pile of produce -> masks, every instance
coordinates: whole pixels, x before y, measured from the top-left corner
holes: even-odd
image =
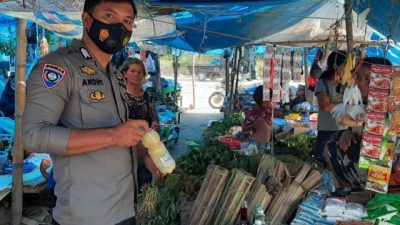
[[[243,121],[244,117],[243,118],[243,113],[236,113],[232,115],[232,116],[221,121],[213,122],[211,126],[207,127],[204,131],[202,136],[205,142],[208,143],[212,142],[210,143],[216,142],[218,137],[223,136],[229,134],[229,129],[232,127],[237,126],[241,126],[241,122]]]
[[[214,145],[208,145],[204,146],[197,150],[193,150],[188,153],[177,160],[177,167],[182,170],[186,174],[196,175],[199,176],[203,176],[206,172],[208,165],[213,164],[229,169],[238,168],[242,169],[254,175],[256,174],[259,162],[261,158],[260,155],[255,154],[251,156],[245,156],[235,151],[230,150],[228,147],[220,144]]]
[[[146,185],[141,188],[141,194],[139,195],[138,202],[136,209],[137,215],[137,221],[139,225],[176,225],[180,224],[180,207],[183,202],[193,200],[200,188],[202,180],[195,176],[191,175],[187,175],[178,170],[166,177],[159,180],[155,183]]]
[[[219,137],[228,135],[231,127],[240,126],[243,117],[243,113],[237,113],[228,118],[218,122],[214,122],[211,126],[205,129],[203,135],[203,141],[200,142],[185,155],[176,160],[176,168],[173,173],[150,185],[143,186],[139,197],[136,211],[137,215],[138,224],[143,225],[176,225],[180,224],[180,216],[183,203],[195,200],[207,172],[207,168],[212,164],[230,170],[239,169],[255,177],[262,158],[260,154],[254,154],[250,156],[243,155],[238,151],[231,150],[228,146],[219,143]],[[288,148],[297,152],[296,156],[290,155],[282,155],[276,157],[280,159],[285,162],[290,163],[300,160],[298,158],[306,158],[311,154],[314,138],[303,135],[304,136],[290,137],[281,141],[277,144],[283,148]]]
[[[179,224],[180,214],[180,208],[185,201],[194,201],[202,183],[209,164],[215,164],[230,169],[239,168],[252,174],[255,176],[261,159],[260,155],[255,155],[247,157],[229,149],[225,146],[221,145],[208,145],[191,151],[186,155],[180,158],[176,161],[177,167],[173,173],[162,179],[157,181],[156,184],[147,185],[142,188],[138,201],[137,208],[138,218],[138,224],[143,225],[175,225]]]
[[[294,155],[303,160],[311,159],[310,158],[311,156],[313,151],[314,145],[315,147],[316,138],[315,136],[303,135],[298,135],[294,136],[289,136],[283,139],[276,143],[276,149],[277,149],[276,153],[279,154],[279,149],[286,151],[290,151],[291,152],[286,152],[284,153],[289,153]]]

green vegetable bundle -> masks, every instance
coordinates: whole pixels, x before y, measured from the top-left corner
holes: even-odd
[[[223,119],[222,121],[214,122],[211,126],[206,128],[203,133],[203,137],[204,141],[209,142],[207,143],[216,141],[216,138],[226,135],[229,133],[229,129],[234,126],[241,126],[241,123],[244,117],[243,118],[243,113],[236,113],[231,116]]]
[[[278,146],[283,144],[286,147],[293,150],[295,151],[293,153],[301,159],[306,160],[310,158],[312,154],[312,152],[316,142],[316,137],[307,135],[297,135],[295,136],[289,136],[282,140],[281,139],[279,144],[278,142]]]

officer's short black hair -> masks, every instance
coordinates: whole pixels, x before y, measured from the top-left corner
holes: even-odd
[[[255,90],[253,94],[253,98],[257,105],[262,106],[263,100],[263,85],[259,85]],[[270,100],[272,97],[272,91],[270,88]]]
[[[127,58],[124,62],[122,66],[120,68],[120,72],[123,74],[129,69],[130,65],[140,65],[142,67],[144,76],[146,76],[146,69],[144,64],[140,59],[136,58]]]
[[[137,13],[137,10],[134,2],[132,1],[134,0],[86,0],[84,4],[84,6],[83,11],[86,12],[92,13],[94,8],[98,5],[104,2],[108,2],[123,3],[128,3],[132,5],[134,15],[136,18]]]

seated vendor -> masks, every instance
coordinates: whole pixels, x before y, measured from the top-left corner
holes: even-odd
[[[253,94],[253,98],[256,103],[255,107],[246,111],[245,114],[245,118],[242,124],[243,129],[243,133],[249,134],[250,138],[250,142],[256,144],[259,151],[262,152],[267,152],[269,149],[267,144],[269,143],[271,135],[272,125],[272,106],[271,102],[267,101],[263,101],[263,85],[259,85],[255,90]]]
[[[360,156],[361,142],[363,127],[356,127],[341,132],[335,140],[327,143],[325,149],[325,156],[326,160],[333,171],[336,179],[341,187],[350,187],[362,190],[365,188],[365,183],[367,176],[367,170],[357,168]],[[372,64],[385,65],[391,65],[391,63],[383,58],[369,57],[360,62],[362,63],[354,73],[356,82],[361,92],[363,103],[367,105],[369,84]]]
[[[306,102],[305,91],[305,86],[303,85],[299,85],[296,92],[296,96],[291,102],[291,106],[292,110],[296,105],[302,104],[300,103]]]

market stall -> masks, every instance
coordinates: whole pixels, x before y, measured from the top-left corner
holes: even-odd
[[[153,219],[162,224],[178,224],[180,207],[187,200],[195,200],[195,208],[189,210],[189,223],[197,224],[205,217],[209,224],[233,223],[247,211],[250,215],[256,210],[258,220],[266,216],[273,223],[289,222],[301,199],[307,195],[306,201],[303,206],[310,206],[309,202],[316,202],[317,206],[312,205],[317,212],[327,212],[336,210],[337,214],[330,216],[339,217],[349,211],[348,218],[353,218],[369,220],[380,219],[384,216],[386,220],[396,224],[397,205],[385,199],[373,201],[367,206],[367,216],[361,215],[361,206],[329,198],[315,201],[312,189],[317,193],[318,199],[322,197],[315,187],[321,181],[328,185],[330,181],[329,177],[324,177],[325,171],[312,168],[308,163],[293,164],[294,159],[278,151],[274,152],[277,158],[259,155],[243,142],[231,142],[226,135],[231,135],[236,131],[228,132],[231,127],[240,125],[241,121],[233,116],[220,122],[225,126],[212,135],[205,133],[205,144],[199,143],[194,150],[178,162],[178,168],[175,173],[165,178],[165,183],[160,182],[157,186],[146,186],[139,206],[139,220]],[[290,1],[268,5],[262,1],[255,3],[245,3],[248,7],[233,7],[237,4],[224,0],[222,4],[212,4],[214,11],[207,11],[211,5],[202,4],[198,6],[191,4],[182,3],[184,8],[189,10],[191,15],[175,14],[178,26],[182,32],[167,38],[160,38],[156,41],[152,38],[146,38],[159,44],[167,44],[186,50],[203,52],[209,49],[228,47],[256,41],[264,37],[292,27],[295,23],[309,16],[322,6],[325,2],[309,2],[307,7],[297,8],[298,1]],[[266,89],[272,88],[272,98],[269,100],[269,92],[265,92],[264,99],[272,102],[287,101],[289,94],[288,85],[289,75],[298,80],[302,79],[300,70],[303,66],[302,49],[276,46],[276,41],[270,41],[267,46],[263,76]],[[383,131],[377,139],[368,138],[362,153],[373,160],[366,163],[370,170],[369,189],[382,192],[387,192],[388,178],[393,161],[390,157],[397,146],[392,132],[392,139],[382,142]],[[28,1],[21,6],[19,1],[0,3],[0,11],[15,9],[7,14],[23,18],[38,18],[38,22],[56,30],[61,34],[69,33],[79,35],[73,31],[81,29],[72,16],[64,19],[69,21],[67,33],[58,26],[49,25],[54,17],[60,22],[60,13],[46,13],[55,3],[47,5],[40,1]],[[383,91],[371,92],[375,102],[381,106],[387,104],[386,98],[397,108],[397,89],[393,85]],[[325,214],[315,217],[316,212],[310,216],[300,210],[292,224],[309,224],[311,220],[323,223],[321,219]],[[391,21],[381,26],[376,25],[374,20],[373,27],[388,37],[398,40],[398,30],[390,28]],[[284,118],[294,129],[308,127],[307,114],[305,113],[300,119],[292,117]],[[237,82],[241,57],[239,49],[232,75],[231,90],[231,97]],[[150,1],[156,10],[175,13],[176,3],[168,9],[166,1]],[[72,6],[73,12],[77,15],[82,5],[82,1],[66,1],[61,4],[64,9]],[[388,114],[393,123],[386,122],[387,126],[382,131],[397,129],[397,118],[396,109]],[[310,147],[307,139],[290,151],[288,155],[294,155]],[[368,206],[386,203],[382,210],[391,213],[375,215]],[[311,44],[317,43],[324,45],[330,42],[329,37],[338,36],[328,32],[327,38],[312,40]],[[19,161],[14,164],[22,168],[22,153],[21,142],[17,140]],[[287,13],[274,16],[270,28],[264,19],[271,19],[268,10],[273,13],[282,11]],[[36,2],[40,12],[36,15],[29,12],[19,14],[18,10],[26,11],[34,8]],[[360,1],[355,10],[361,14],[366,8],[365,1]],[[215,187],[211,200],[207,202],[204,197],[210,187]],[[20,62],[17,74],[23,85],[23,62]],[[220,17],[214,16],[215,12],[228,11],[233,14]],[[375,119],[383,120],[381,115],[369,118],[372,125],[380,122]],[[17,114],[18,118],[22,115],[23,100],[18,103],[19,110]],[[271,177],[272,186],[265,186],[266,174]],[[307,161],[311,155],[306,150],[301,158]],[[287,14],[298,15],[298,19],[287,20]],[[325,192],[323,198],[335,193],[327,185],[329,192]],[[398,11],[397,6],[390,5],[390,1],[385,1],[385,5]],[[287,139],[283,142],[289,150],[293,145]],[[283,40],[288,46],[294,39],[293,39]],[[211,209],[204,214],[204,204]],[[330,27],[335,18],[328,18]],[[239,24],[242,29],[230,29]],[[295,66],[287,66],[292,59]],[[261,31],[254,32],[254,27],[259,27]],[[384,164],[375,164],[382,159]],[[235,196],[234,201],[226,196]],[[344,41],[335,39],[336,44]],[[190,16],[200,18],[189,20]],[[200,175],[206,175],[203,182]],[[217,164],[221,167],[212,166],[208,164]],[[224,24],[224,29],[220,29],[220,24]],[[272,118],[275,125],[279,121]],[[388,39],[387,47],[392,43]],[[382,114],[386,110],[377,110]],[[154,198],[158,193],[161,198]],[[297,42],[297,46],[305,42]],[[21,87],[20,96],[24,92]],[[387,79],[397,84],[395,80]],[[18,127],[16,133],[21,132]],[[214,182],[221,179],[221,183]],[[200,184],[203,183],[199,193]],[[386,147],[380,144],[385,143]]]

